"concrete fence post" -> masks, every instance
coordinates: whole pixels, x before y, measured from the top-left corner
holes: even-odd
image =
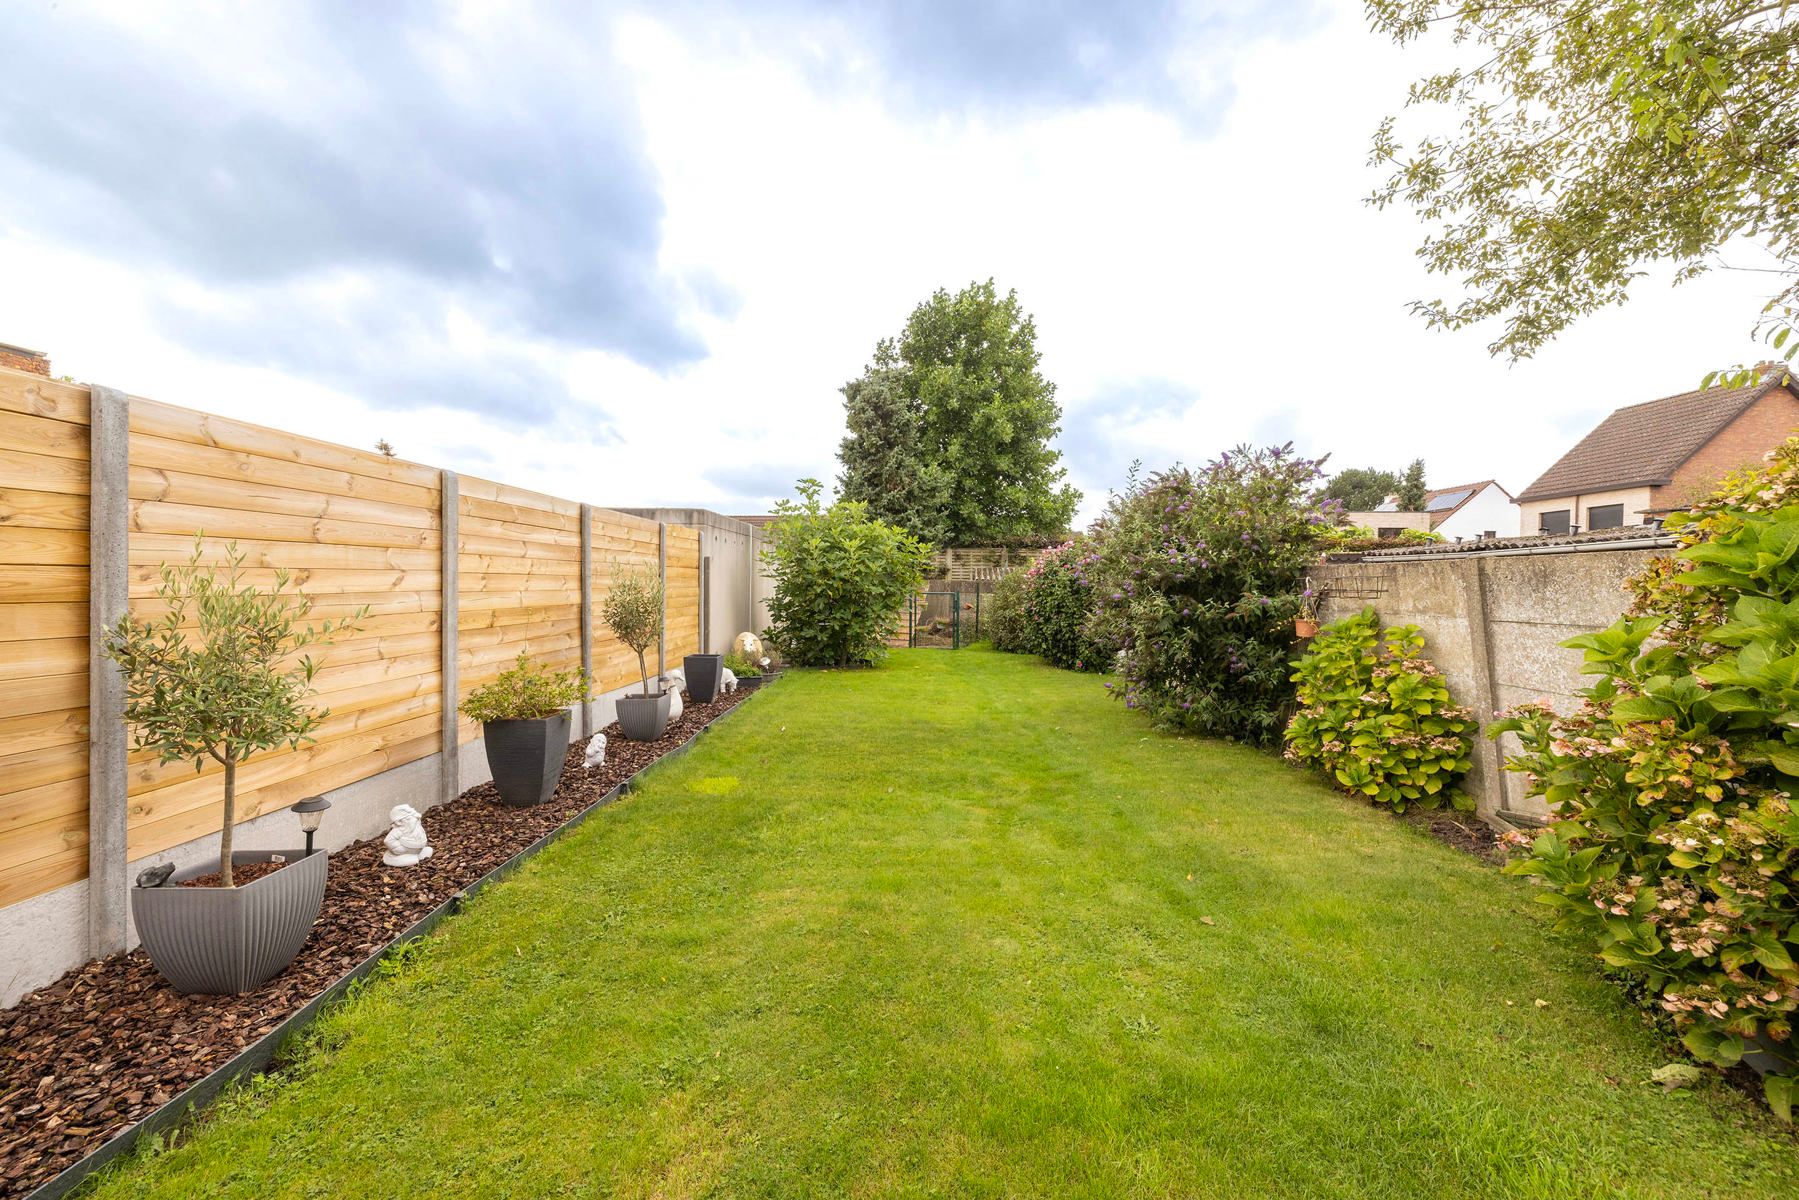
[[[440,802],[448,803],[460,795],[459,733],[458,728],[459,684],[458,650],[459,646],[459,477],[454,471],[444,470],[441,474],[441,556],[440,659],[441,720],[440,725]]]
[[[661,620],[658,644],[658,675],[666,674],[667,668],[666,660],[667,650],[666,624],[668,612],[667,597],[667,522],[658,522],[658,574],[662,590]]]
[[[699,603],[700,653],[711,653],[710,621],[711,605],[711,555],[703,555],[700,560],[700,590]]]
[[[580,507],[580,633],[581,669],[588,682],[588,690],[590,695],[593,675],[593,601],[592,578],[592,506],[583,502]],[[593,701],[585,698],[581,704],[580,736],[587,737],[593,733]]]
[[[105,632],[125,615],[128,607],[129,481],[129,400],[121,390],[97,386],[90,389],[90,557],[89,686],[88,931],[91,956],[101,957],[124,950],[127,944],[127,731],[124,719],[125,679],[119,667],[104,655]]]
[[[1468,556],[1453,562],[1460,609],[1464,615],[1469,641],[1469,659],[1475,694],[1466,698],[1478,729],[1488,723],[1499,706],[1491,628],[1488,611],[1485,561],[1478,556]],[[1498,742],[1478,733],[1474,737],[1469,789],[1476,797],[1483,817],[1505,808],[1503,763]]]

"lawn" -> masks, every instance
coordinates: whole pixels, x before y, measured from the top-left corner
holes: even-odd
[[[1666,1050],[1574,946],[1549,933],[1525,885],[1349,800],[1262,751],[1156,734],[1088,677],[989,652],[915,650],[874,671],[789,674],[505,885],[490,891],[384,979],[329,1016],[288,1073],[241,1092],[182,1146],[126,1163],[97,1189],[105,1197],[966,1196],[1110,1197],[1787,1196],[1799,1194],[1799,1145],[1747,1098],[1716,1082],[1670,1096],[1646,1082]]]

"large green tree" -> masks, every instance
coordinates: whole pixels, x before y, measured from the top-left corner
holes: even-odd
[[[1374,158],[1392,171],[1372,199],[1376,204],[1407,203],[1433,228],[1419,252],[1429,269],[1456,279],[1463,296],[1414,304],[1433,326],[1494,324],[1493,353],[1527,358],[1578,318],[1624,300],[1630,285],[1654,263],[1674,264],[1677,282],[1721,266],[1767,271],[1771,296],[1753,328],[1789,359],[1799,347],[1799,82],[1799,0],[1366,0],[1373,27],[1405,44],[1438,33],[1459,49],[1460,63],[1415,82],[1407,106],[1446,106],[1454,119],[1407,143],[1390,118],[1375,137]]]
[[[1041,374],[1034,322],[1011,290],[1002,297],[991,279],[952,293],[941,289],[914,310],[898,338],[882,339],[865,374],[843,387],[850,430],[839,451],[841,498],[866,503],[871,513],[943,546],[967,546],[1051,539],[1068,531],[1080,494],[1065,482],[1060,453],[1049,444],[1060,430],[1054,385]]]
[[[943,544],[951,481],[943,465],[925,452],[922,403],[908,396],[899,371],[870,365],[862,377],[847,382],[842,389],[849,432],[840,455],[843,467],[839,491],[845,499],[861,500],[882,519],[911,531],[924,540]]]
[[[1400,478],[1395,472],[1373,468],[1347,468],[1333,476],[1322,492],[1325,498],[1338,500],[1346,511],[1365,512],[1374,510],[1399,488]]]
[[[1399,511],[1412,512],[1422,511],[1426,501],[1427,486],[1424,460],[1420,458],[1413,460],[1408,466],[1395,490],[1396,507]]]

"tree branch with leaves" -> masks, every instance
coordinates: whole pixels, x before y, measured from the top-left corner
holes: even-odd
[[[1431,229],[1418,254],[1430,270],[1458,280],[1462,298],[1416,301],[1412,308],[1434,326],[1455,329],[1497,321],[1492,354],[1527,359],[1581,317],[1624,302],[1632,285],[1657,263],[1673,264],[1677,284],[1718,268],[1767,272],[1773,292],[1750,328],[1790,362],[1799,347],[1799,53],[1799,0],[1513,0],[1507,3],[1366,0],[1371,25],[1403,45],[1437,34],[1466,51],[1470,62],[1425,76],[1411,86],[1406,108],[1445,107],[1458,119],[1452,132],[1402,139],[1396,117],[1384,121],[1373,141],[1372,162],[1390,170],[1371,203],[1409,205]],[[1753,367],[1713,373],[1732,387],[1751,382]]]

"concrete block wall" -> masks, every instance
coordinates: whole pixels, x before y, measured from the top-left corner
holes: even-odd
[[[702,508],[622,508],[615,509],[627,514],[699,530],[705,592],[702,620],[702,653],[726,653],[739,633],[747,631],[759,634],[768,626],[767,602],[772,590],[761,566],[762,531],[755,526]]]
[[[1582,654],[1559,646],[1562,640],[1611,625],[1630,601],[1624,583],[1662,549],[1578,548],[1562,552],[1503,550],[1323,563],[1313,571],[1310,584],[1322,593],[1320,620],[1329,623],[1372,605],[1385,625],[1414,624],[1425,634],[1427,654],[1445,674],[1455,700],[1469,706],[1484,725],[1498,711],[1524,701],[1546,699],[1560,712],[1576,707],[1575,692],[1589,681],[1581,674]],[[1518,823],[1541,821],[1549,812],[1540,799],[1526,796],[1522,776],[1503,770],[1504,755],[1516,751],[1516,739],[1509,735],[1497,743],[1483,736],[1476,739],[1473,765],[1464,783],[1483,818]]]

